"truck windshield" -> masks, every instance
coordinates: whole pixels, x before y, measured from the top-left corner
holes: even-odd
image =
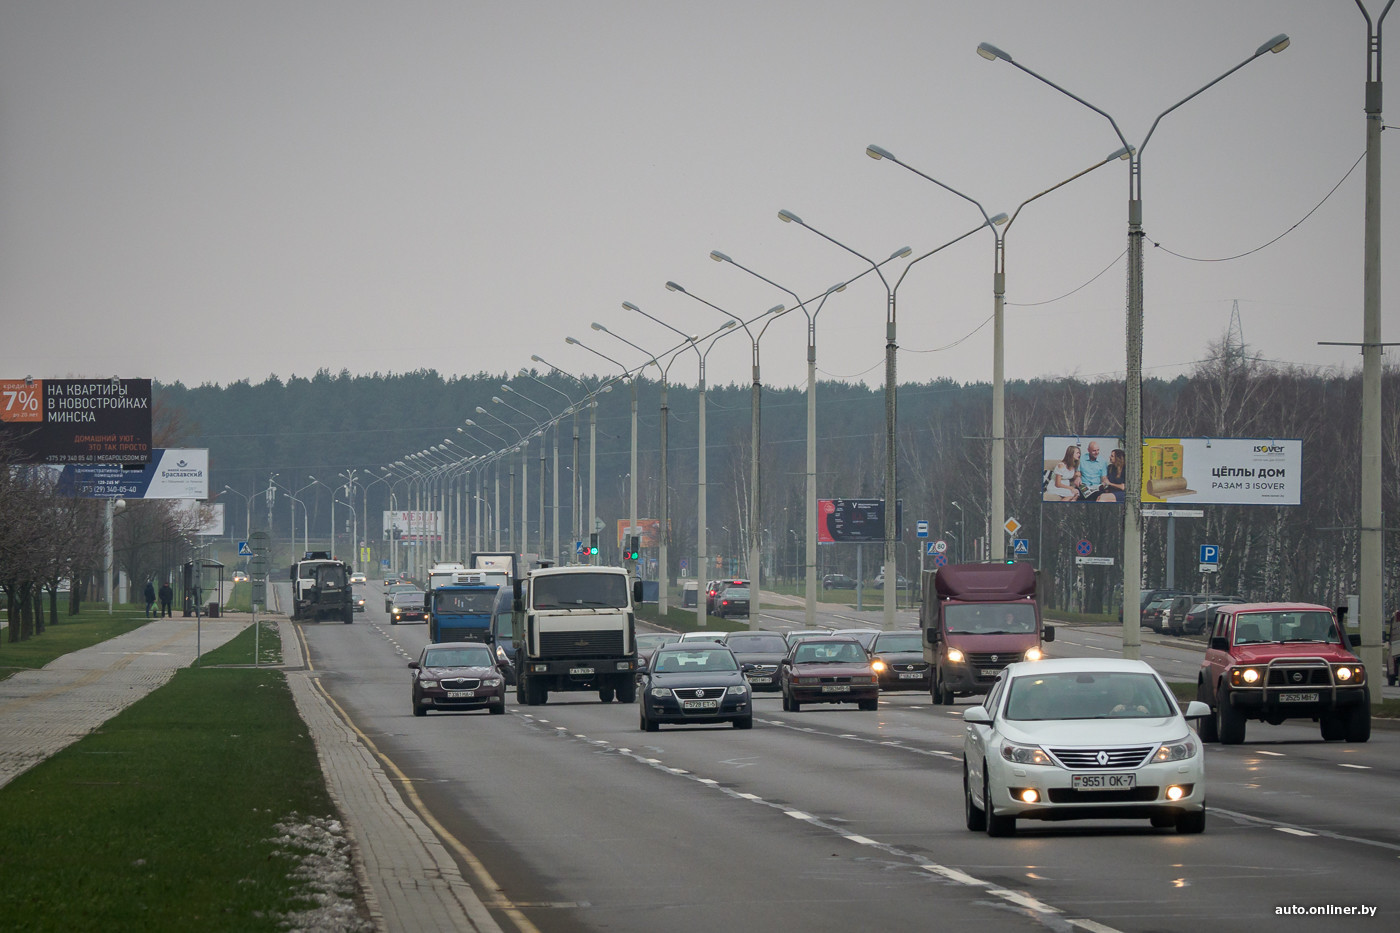
[[[982,604],[950,604],[945,607],[944,614],[946,630],[954,634],[1017,634],[1032,633],[1036,631],[1036,620],[1034,607],[1028,603],[1009,603],[1005,604],[986,603]]]
[[[533,607],[538,610],[592,608],[626,608],[628,604],[627,577],[621,574],[609,573],[577,573],[543,576],[536,579],[532,588]]]
[[[345,587],[347,583],[347,577],[344,567],[339,565],[321,565],[316,570],[316,579],[319,586],[324,587]]]
[[[497,596],[496,590],[482,590],[466,591],[439,591],[434,595],[437,611],[450,614],[476,614],[483,615],[491,613]]]

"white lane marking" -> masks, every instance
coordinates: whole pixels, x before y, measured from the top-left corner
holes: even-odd
[[[972,886],[985,886],[987,883],[955,868],[934,864],[924,864],[919,867],[925,870],[942,876],[957,883]]]
[[[1265,755],[1275,757],[1287,757],[1284,753],[1256,749],[1254,750],[1256,754]]]
[[[844,838],[850,841],[861,845],[876,846],[881,845],[873,840],[863,836],[857,835],[844,835]]]
[[[1052,907],[1028,895],[1018,892],[1003,888],[988,888],[988,892],[997,896],[1001,897],[1009,902],[1036,912],[1046,914],[1057,914],[1062,912]]]
[[[1340,767],[1364,770],[1371,770],[1370,766],[1347,763],[1339,763]]]
[[[1273,828],[1277,831],[1303,837],[1311,837],[1316,835],[1314,833],[1290,827],[1277,826]]]
[[[1117,929],[1088,919],[1072,919],[1068,922],[1073,926],[1077,927],[1090,933],[1121,933]]]
[[[812,821],[815,817],[801,811],[791,810],[785,810],[784,814],[795,819],[807,821]]]

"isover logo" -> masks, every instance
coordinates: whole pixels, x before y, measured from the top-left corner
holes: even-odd
[[[1280,445],[1268,444],[1260,444],[1253,447],[1253,452],[1264,454],[1280,454],[1284,452],[1284,448]]]

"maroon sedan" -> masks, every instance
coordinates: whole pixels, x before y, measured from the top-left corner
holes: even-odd
[[[879,687],[869,654],[855,639],[844,637],[815,637],[798,640],[778,667],[784,711],[799,712],[803,703],[855,703],[863,710],[876,710],[878,705]]]

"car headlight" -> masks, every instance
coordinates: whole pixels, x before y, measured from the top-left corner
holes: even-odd
[[[1180,740],[1162,744],[1152,758],[1154,762],[1167,762],[1184,760],[1193,757],[1196,752],[1196,743],[1189,736]]]
[[[503,647],[499,644],[495,646],[495,652],[497,660],[503,662],[508,662],[509,658]]]
[[[1038,647],[1032,647],[1026,651],[1023,657],[1027,661],[1038,661],[1044,658],[1042,650]]]
[[[870,684],[875,682],[875,677],[872,675],[857,675],[851,677],[851,683],[854,685]]]
[[[954,663],[960,663],[964,661],[964,656],[961,650],[954,648],[949,648],[946,657],[949,662]]]
[[[1365,667],[1358,665],[1342,664],[1333,666],[1335,681],[1348,685],[1359,685],[1365,682]]]
[[[1240,667],[1231,669],[1230,674],[1230,681],[1232,686],[1254,686],[1259,684],[1263,677],[1263,669],[1256,667]]]
[[[887,663],[880,659],[876,659],[872,661],[872,667],[877,673],[882,672],[888,669]]]
[[[735,695],[743,695],[747,694],[749,689],[747,685],[743,684],[736,684],[728,687],[728,693]]]
[[[1004,741],[1001,747],[1002,756],[1005,760],[1019,764],[1042,765],[1049,766],[1054,764],[1046,752],[1038,746],[1026,746]]]
[[[650,693],[653,698],[669,698],[673,695],[670,688],[658,687],[651,689]]]
[[[481,681],[482,685],[485,687],[493,688],[501,685],[502,681],[500,678],[488,678]]]
[[[419,680],[420,687],[429,689],[436,688],[438,684],[437,680]]]

